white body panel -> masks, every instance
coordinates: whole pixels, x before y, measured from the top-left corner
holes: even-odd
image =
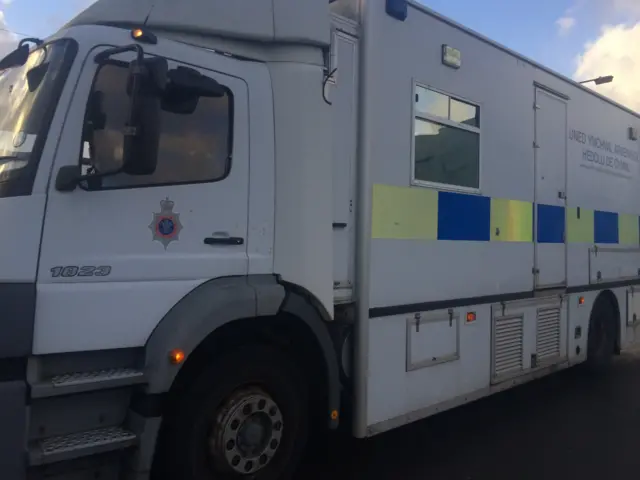
[[[0,200],[0,218],[4,227],[0,231],[0,246],[2,254],[0,256],[0,282],[33,282],[37,271],[38,257],[42,226],[42,221],[46,200],[45,195],[33,193],[33,195],[10,198],[4,198]]]
[[[274,272],[280,274],[284,280],[302,286],[317,297],[329,314],[333,315],[332,260],[332,198],[328,187],[331,183],[331,152],[326,145],[331,143],[330,110],[323,100],[321,86],[313,82],[318,76],[318,66],[282,63],[274,63],[269,67],[273,84],[275,138],[276,152],[275,183],[275,213]],[[327,132],[323,136],[317,132]]]
[[[355,216],[357,209],[355,201],[356,171],[358,70],[358,40],[355,27],[344,21],[334,19],[336,27],[333,32],[331,53],[332,57],[331,70],[336,69],[332,78],[327,86],[327,95],[332,103],[332,149],[333,237],[333,268],[334,298],[337,303],[352,300],[355,271],[354,253],[355,243]]]

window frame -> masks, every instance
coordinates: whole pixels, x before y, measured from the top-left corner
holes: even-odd
[[[235,132],[235,96],[232,90],[223,83],[219,83],[227,93],[228,100],[228,113],[229,123],[227,143],[227,150],[225,174],[219,178],[208,180],[200,180],[144,184],[117,186],[109,186],[91,187],[90,183],[80,182],[79,188],[88,192],[106,191],[115,190],[125,190],[160,187],[187,185],[194,185],[212,183],[217,183],[223,181],[229,177],[231,173],[233,165],[233,156]],[[108,65],[120,66],[124,68],[128,68],[130,62],[113,58],[110,58],[96,69],[93,77],[89,95],[93,93],[96,82],[101,69]],[[78,161],[81,168],[83,163],[84,141],[84,129],[89,111],[88,105],[89,99],[88,97],[85,103],[85,110],[80,138],[80,151]],[[165,58],[169,64],[169,69],[171,69],[171,63],[189,67],[199,70],[209,71],[200,67],[166,58],[155,54],[145,53],[145,57],[156,57]],[[145,177],[145,175],[133,176],[136,177]]]
[[[482,128],[483,124],[482,113],[483,109],[481,104],[458,95],[454,95],[442,90],[426,84],[414,81],[412,86],[411,103],[411,167],[410,177],[412,186],[464,193],[470,194],[481,195],[482,191]],[[478,136],[478,187],[470,187],[416,179],[415,137],[417,120],[421,120],[477,134]],[[418,111],[416,104],[415,98],[419,88],[430,90],[449,97],[449,109],[448,114],[450,118],[451,113],[450,100],[452,99],[469,104],[478,108],[480,125],[479,127],[462,124],[440,116]]]

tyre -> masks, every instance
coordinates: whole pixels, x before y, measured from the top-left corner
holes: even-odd
[[[600,297],[596,302],[591,314],[589,326],[587,353],[587,366],[590,371],[594,373],[600,373],[606,371],[612,362],[615,346],[616,336],[614,308],[606,297]]]
[[[185,480],[233,480],[246,477],[256,480],[285,480],[292,476],[305,447],[308,434],[308,395],[306,381],[293,360],[279,350],[261,345],[243,347],[225,354],[201,373],[181,395],[181,399],[174,410],[165,417],[166,426],[161,439],[163,474],[170,473],[167,477]]]

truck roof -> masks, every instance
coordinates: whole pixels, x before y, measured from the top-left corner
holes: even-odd
[[[203,47],[210,46],[203,38],[222,37],[240,40],[268,43],[293,43],[320,46],[330,45],[331,23],[328,0],[182,0],[180,8],[176,8],[175,0],[98,0],[67,23],[64,28],[79,25],[108,25],[129,27],[145,25],[155,30],[166,31],[188,36],[191,43],[197,45],[199,36]],[[415,0],[406,0],[410,7],[435,18],[566,82],[639,118],[639,113],[525,56],[520,54],[497,42],[438,13]],[[346,0],[357,9],[360,0]]]
[[[181,0],[178,6],[174,0],[98,0],[67,23],[64,28],[79,25],[109,25],[125,27],[146,26],[155,30],[177,33],[184,37],[189,36],[190,43],[198,46],[200,39],[205,47],[207,38],[216,37],[232,38],[236,40],[283,44],[292,43],[316,46],[327,46],[330,42],[330,17],[327,0]]]

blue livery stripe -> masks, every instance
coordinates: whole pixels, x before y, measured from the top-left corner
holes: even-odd
[[[438,240],[490,241],[491,206],[491,198],[482,196],[440,191],[438,201]]]
[[[565,207],[539,204],[537,206],[537,243],[564,243],[565,231]]]
[[[599,211],[594,211],[594,242],[596,243],[617,244],[619,239],[618,222],[618,213]]]

